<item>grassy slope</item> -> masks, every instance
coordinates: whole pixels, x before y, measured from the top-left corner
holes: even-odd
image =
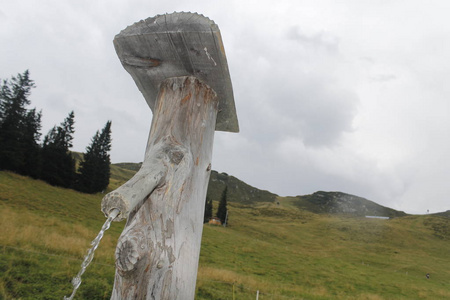
[[[437,216],[409,216],[387,220],[370,219],[316,214],[297,208],[289,198],[280,198],[280,206],[270,203],[259,203],[251,206],[230,202],[230,227],[226,228],[205,225],[204,229],[198,279],[197,299],[233,299],[233,289],[236,299],[255,299],[256,290],[260,290],[260,299],[450,299],[450,293],[450,222],[448,218]],[[84,253],[102,225],[104,218],[99,210],[102,195],[87,195],[69,190],[52,187],[44,183],[7,172],[0,172],[0,224],[2,231],[0,238],[0,299],[60,299],[71,292],[70,280],[77,273]],[[114,247],[123,225],[115,223],[102,240],[93,263],[87,270],[76,299],[109,299],[114,273]],[[114,171],[117,185],[128,176],[125,170],[121,176]],[[425,273],[431,273],[431,279],[425,279]]]
[[[0,227],[2,231],[0,238],[0,298],[11,299],[61,299],[65,295],[69,294],[71,289],[70,280],[78,271],[83,256],[90,243],[97,234],[104,221],[100,208],[101,195],[87,195],[71,190],[53,187],[41,181],[31,179],[7,172],[0,172]],[[86,288],[80,292],[80,299],[100,299],[99,294],[104,294],[103,289],[108,294],[113,281],[114,247],[124,224],[114,224],[102,242],[95,259],[96,263],[86,275],[85,280]]]

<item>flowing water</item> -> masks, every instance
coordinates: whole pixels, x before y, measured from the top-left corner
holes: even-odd
[[[72,300],[74,297],[77,290],[80,286],[82,281],[81,277],[92,260],[94,256],[94,253],[98,246],[105,232],[110,226],[113,219],[121,212],[117,209],[113,209],[110,213],[107,219],[96,238],[91,242],[92,247],[88,251],[81,265],[81,268],[77,275],[72,279],[73,290],[71,295],[68,297],[64,296],[64,300]]]

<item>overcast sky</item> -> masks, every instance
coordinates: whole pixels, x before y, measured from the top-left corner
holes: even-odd
[[[172,11],[189,11],[204,14],[219,25],[226,50],[241,133],[216,132],[213,159],[213,169],[230,174],[260,189],[265,189],[283,196],[305,195],[318,191],[340,191],[364,197],[386,206],[412,213],[438,212],[450,209],[450,21],[450,1],[317,1],[301,1],[235,0],[217,1],[63,0],[53,1],[17,0],[1,2],[0,11],[0,78],[4,79],[28,69],[36,85],[31,97],[32,106],[43,111],[43,134],[64,119],[71,110],[75,111],[76,130],[73,150],[83,152],[93,136],[108,120],[112,120],[112,146],[111,157],[113,162],[140,162],[143,158],[152,114],[132,79],[122,67],[113,48],[112,39],[124,28],[142,19]]]

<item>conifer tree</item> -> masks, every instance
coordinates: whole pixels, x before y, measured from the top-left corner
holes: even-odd
[[[42,166],[41,151],[41,147],[38,142],[41,135],[40,131],[41,127],[41,112],[36,112],[36,109],[32,109],[28,111],[25,120],[24,129],[23,133],[25,138],[24,143],[25,155],[22,167],[22,170],[19,170],[19,173],[30,176],[34,178],[39,178],[41,173]]]
[[[221,221],[223,224],[226,220],[227,212],[227,194],[228,188],[226,185],[225,188],[223,192],[222,193],[218,208],[216,215]]]
[[[205,223],[210,222],[208,221],[212,218],[213,206],[212,201],[207,195],[205,202],[204,222]]]
[[[69,149],[73,146],[72,143],[74,131],[74,112],[72,111],[59,126],[54,126],[45,137],[42,148],[42,171],[41,178],[50,184],[68,188],[73,187],[75,176],[75,160],[73,159]]]
[[[90,145],[86,149],[86,153],[84,153],[84,159],[80,164],[79,175],[77,189],[83,192],[90,193],[96,193],[105,190],[109,184],[110,170],[110,157],[109,152],[111,149],[111,121],[108,121],[101,132],[97,131],[92,140]]]
[[[36,112],[36,109],[27,110],[26,106],[30,104],[29,97],[31,93],[31,89],[35,87],[34,82],[30,78],[28,69],[22,74],[18,74],[16,77],[12,76],[10,80],[3,80],[0,84],[0,169],[5,169],[17,172],[26,175],[37,177],[39,173],[39,146],[38,142],[40,135],[39,131],[41,127],[41,112]]]

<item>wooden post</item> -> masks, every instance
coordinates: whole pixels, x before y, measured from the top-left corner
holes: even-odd
[[[154,160],[159,161],[157,173],[163,173],[164,178],[136,212],[131,212],[124,230],[119,240],[116,252],[117,270],[112,299],[193,299],[194,295],[203,224],[204,203],[210,174],[212,149],[218,102],[216,94],[211,88],[194,77],[169,78],[162,83],[148,143],[145,164],[152,165]],[[145,182],[145,172],[139,175],[143,180],[136,180],[134,189],[139,190],[144,189],[140,182]]]
[[[194,299],[203,224],[204,205],[211,168],[212,149],[215,130],[238,131],[238,127],[231,85],[225,54],[217,25],[204,16],[188,13],[174,13],[155,17],[136,23],[122,31],[114,40],[116,50],[123,65],[133,78],[153,111],[153,118],[144,161],[142,166],[135,176],[122,186],[105,196],[102,202],[102,211],[107,215],[114,209],[121,211],[114,221],[128,220],[116,247],[116,273],[112,299]]]

